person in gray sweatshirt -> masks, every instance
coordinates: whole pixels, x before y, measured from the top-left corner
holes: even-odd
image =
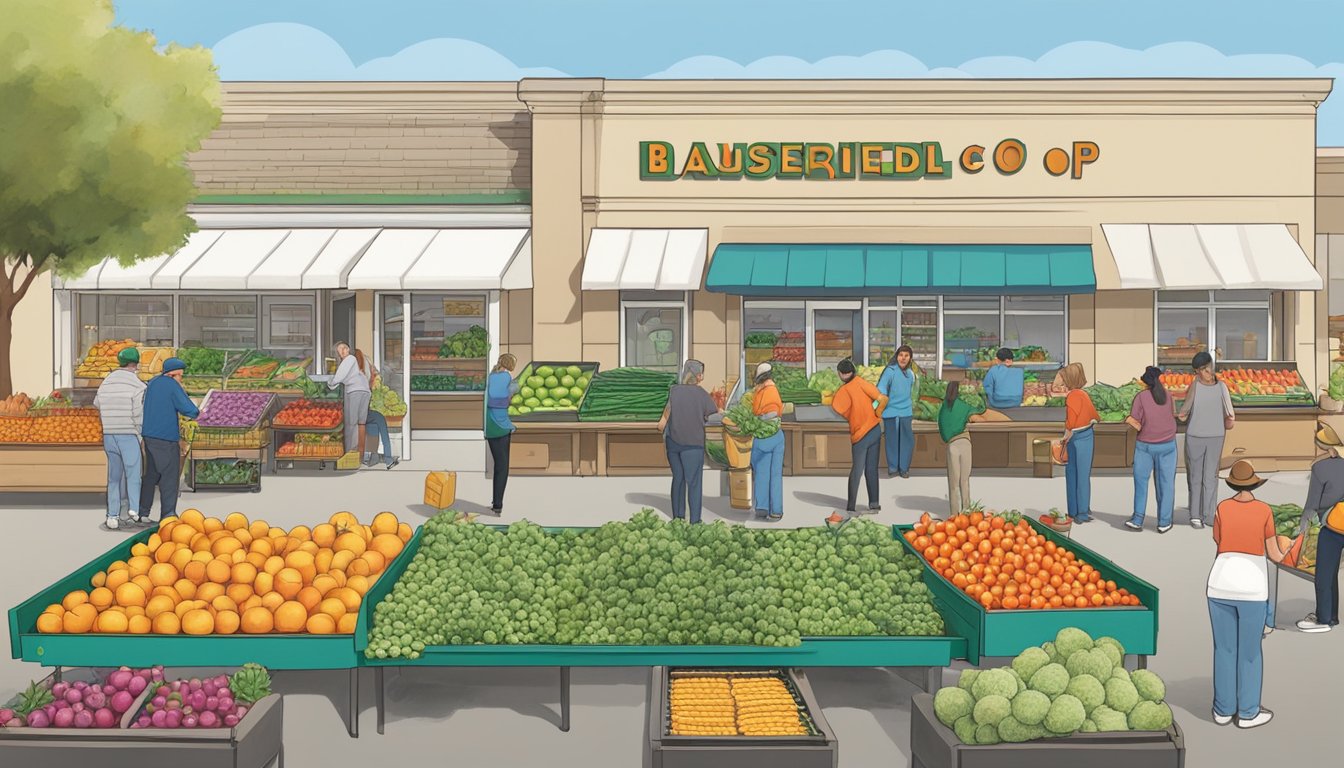
[[[1235,415],[1227,386],[1216,378],[1211,354],[1202,351],[1193,356],[1192,365],[1197,377],[1188,390],[1178,418],[1187,424],[1185,436],[1185,450],[1189,499],[1190,524],[1195,528],[1203,528],[1205,519],[1212,519],[1218,503],[1218,476],[1227,431],[1234,425]]]
[[[100,415],[104,449],[107,456],[108,478],[106,528],[113,531],[120,527],[120,515],[139,499],[142,473],[141,433],[146,385],[138,377],[139,354],[137,348],[131,347],[120,351],[117,358],[120,368],[110,373],[99,387],[94,400]]]

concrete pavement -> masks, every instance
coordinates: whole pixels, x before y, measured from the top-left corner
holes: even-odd
[[[571,733],[558,731],[558,671],[550,669],[447,669],[389,675],[387,735],[379,737],[374,730],[372,675],[365,672],[360,740],[349,740],[343,731],[346,673],[277,673],[276,688],[286,695],[286,764],[293,767],[362,765],[563,766],[637,766],[643,746],[646,669],[574,669]],[[1132,479],[1113,475],[1094,479],[1096,523],[1078,528],[1075,538],[1161,588],[1159,652],[1149,666],[1167,681],[1170,702],[1187,739],[1189,768],[1338,760],[1337,739],[1330,737],[1344,711],[1344,632],[1308,636],[1285,628],[1312,609],[1312,584],[1287,576],[1280,582],[1279,629],[1264,641],[1266,660],[1264,704],[1277,714],[1273,723],[1250,732],[1218,727],[1211,722],[1211,639],[1203,586],[1215,552],[1210,529],[1194,530],[1185,525],[1185,480],[1178,477],[1177,528],[1164,536],[1156,534],[1152,501],[1146,531],[1137,534],[1122,527],[1132,508]],[[420,505],[424,472],[432,468],[421,461],[338,476],[329,471],[264,477],[261,494],[184,494],[178,509],[193,507],[219,517],[236,510],[284,527],[323,521],[337,510],[353,511],[364,521],[387,509],[415,526],[435,512]],[[95,496],[0,496],[5,521],[0,569],[0,606],[9,608],[108,549],[123,534],[100,531],[101,499]],[[910,684],[886,669],[813,669],[808,674],[840,742],[840,766],[908,765]],[[562,478],[511,479],[502,522],[526,518],[545,525],[591,525],[626,517],[643,506],[668,510],[667,478]],[[1033,515],[1064,504],[1063,478],[975,477],[971,496],[993,509],[1016,508]],[[926,510],[940,516],[946,509],[946,479],[932,474],[882,480],[882,523],[909,522]],[[786,478],[785,526],[815,525],[844,501],[845,478]],[[1274,475],[1257,495],[1270,503],[1303,502],[1307,484],[1303,472]],[[705,519],[763,525],[719,496],[718,472],[706,477]],[[486,512],[490,480],[477,473],[458,475],[458,510]],[[0,697],[45,674],[37,666],[4,658],[0,665]]]

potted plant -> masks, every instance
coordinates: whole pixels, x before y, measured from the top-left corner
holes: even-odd
[[[1072,519],[1065,513],[1056,508],[1051,508],[1048,512],[1040,516],[1039,521],[1053,530],[1063,533],[1069,532],[1073,523]]]
[[[1344,365],[1336,365],[1331,372],[1327,386],[1321,388],[1321,394],[1318,401],[1319,407],[1322,411],[1334,413],[1344,411]]]

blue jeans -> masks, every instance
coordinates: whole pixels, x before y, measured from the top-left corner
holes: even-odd
[[[142,468],[142,458],[140,442],[138,436],[125,434],[104,435],[103,442],[108,464],[107,477],[107,517],[118,518],[123,507],[129,512],[133,506],[137,508],[140,495]]]
[[[851,449],[852,462],[849,478],[847,504],[846,510],[853,513],[856,509],[857,497],[861,481],[866,481],[869,506],[879,505],[879,485],[878,472],[881,431],[875,424]]]
[[[1173,521],[1175,481],[1177,458],[1176,440],[1160,443],[1137,442],[1133,464],[1134,490],[1134,511],[1131,521],[1137,525],[1142,525],[1145,517],[1148,487],[1150,475],[1156,478],[1156,494],[1159,528],[1170,527]]]
[[[705,454],[704,446],[687,446],[676,443],[669,439],[665,439],[665,445],[672,474],[671,495],[672,515],[674,519],[684,519],[688,507],[692,524],[701,523],[703,474]]]
[[[1213,711],[1220,716],[1230,716],[1234,714],[1243,719],[1253,718],[1259,714],[1263,674],[1262,635],[1266,622],[1266,603],[1262,601],[1239,601],[1208,598],[1214,645],[1214,692]]]
[[[386,464],[391,464],[394,458],[391,447],[389,428],[385,416],[377,411],[370,410],[367,417],[366,430],[367,441],[366,446],[368,453],[373,454],[371,448],[377,444],[380,437],[383,450],[382,456]]]
[[[783,508],[783,465],[785,449],[785,433],[781,430],[773,436],[763,439],[758,438],[753,440],[751,452],[751,465],[753,476],[753,489],[754,507],[757,512],[768,513],[773,516],[782,516]]]
[[[914,447],[913,416],[902,416],[883,419],[886,459],[889,472],[905,474],[909,472],[911,465]]]
[[[1071,518],[1090,517],[1091,473],[1094,451],[1094,435],[1092,427],[1072,434],[1067,444],[1068,459],[1065,470],[1066,484],[1067,512]]]

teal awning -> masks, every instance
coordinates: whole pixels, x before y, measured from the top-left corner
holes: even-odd
[[[1091,245],[894,245],[738,244],[724,243],[715,248],[706,281],[706,290],[749,296],[847,296],[903,294],[973,295],[1094,293],[1096,286]]]

